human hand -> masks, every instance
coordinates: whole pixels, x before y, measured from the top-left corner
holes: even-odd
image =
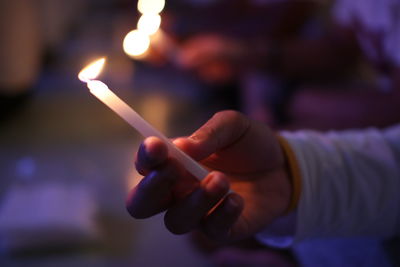
[[[232,80],[240,71],[244,57],[245,50],[240,43],[236,40],[219,35],[213,34],[203,34],[192,37],[184,43],[183,43],[179,50],[177,62],[181,68],[191,71],[198,75],[203,80],[210,83],[223,83]]]
[[[230,111],[218,112],[189,138],[178,138],[173,142],[181,149],[208,168],[210,172],[201,182],[188,173],[172,158],[168,157],[167,147],[162,141],[154,137],[147,138],[139,150],[136,163],[137,170],[146,177],[131,191],[127,201],[127,209],[134,218],[146,218],[166,210],[165,225],[172,233],[181,234],[197,229],[216,239],[239,239],[251,236],[264,228],[276,218],[282,216],[288,208],[291,196],[291,186],[283,152],[274,133],[266,126],[250,120],[238,112]],[[229,193],[230,187],[234,191]]]

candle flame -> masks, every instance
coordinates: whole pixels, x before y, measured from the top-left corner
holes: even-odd
[[[135,58],[140,57],[144,55],[148,49],[150,45],[150,39],[148,35],[141,31],[137,30],[132,30],[134,31],[129,32],[124,39],[123,44],[123,48],[126,54],[130,56]]]
[[[138,10],[143,14],[150,14],[148,13],[156,14],[160,13],[163,9],[165,5],[165,0],[139,0],[137,6]]]
[[[97,77],[101,72],[105,63],[106,59],[103,57],[93,62],[80,71],[79,75],[78,73],[78,78],[83,82],[87,83],[92,80],[96,79]]]
[[[137,26],[138,30],[148,35],[152,35],[156,33],[158,30],[160,26],[161,22],[161,17],[159,14],[147,13],[141,16],[137,24]]]

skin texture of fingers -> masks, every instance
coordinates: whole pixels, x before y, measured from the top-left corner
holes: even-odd
[[[235,111],[224,111],[215,114],[212,118],[191,136],[188,138],[180,138],[174,141],[175,144],[197,160],[201,160],[203,164],[212,169],[215,169],[223,172],[239,174],[259,171],[263,171],[277,167],[283,164],[284,157],[280,147],[272,131],[265,125],[251,121],[243,115]]]
[[[225,240],[233,239],[236,237],[232,235],[232,229],[239,217],[244,207],[244,203],[242,198],[238,194],[230,193],[218,206],[218,207],[211,212],[204,221],[202,227],[203,231],[210,237],[214,239]]]
[[[228,238],[243,238],[261,230],[275,218],[284,214],[288,206],[291,194],[291,185],[285,165],[284,155],[275,135],[267,126],[251,121],[239,113],[232,111],[219,112],[190,137],[177,139],[175,142],[180,148],[196,158],[201,159],[203,164],[212,169],[222,171],[229,176],[233,189],[245,200],[246,204],[238,220],[233,226]],[[217,235],[209,223],[210,227],[204,228],[210,235]],[[218,227],[222,229],[229,229],[228,223],[223,227]],[[220,229],[219,233],[225,233]]]
[[[168,163],[151,172],[141,180],[141,181],[130,193],[126,202],[126,208],[133,218],[146,218],[152,216],[165,210],[170,206],[173,200],[173,187],[177,181],[177,177],[179,177],[182,170],[178,164],[170,159]]]
[[[180,138],[175,140],[174,143],[189,153],[197,160],[202,160],[212,154],[236,142],[240,137],[246,133],[250,125],[250,121],[245,117],[239,113],[234,111],[225,111],[217,113],[208,121],[188,138]]]
[[[149,174],[152,170],[156,168],[163,163],[167,159],[168,155],[168,149],[166,145],[159,139],[155,137],[147,137],[143,142],[139,148],[136,158],[135,164],[137,169],[140,174],[145,175]]]
[[[227,191],[221,189],[214,191],[207,187],[207,178],[200,182],[190,175],[180,167],[175,168],[179,173],[169,173],[164,171],[173,161],[168,155],[166,146],[158,138],[148,138],[138,154],[137,167],[147,177],[132,191],[127,203],[128,211],[136,218],[145,218],[166,210],[165,223],[168,229],[174,233],[181,234],[199,228],[215,239],[235,239],[248,237],[264,228],[276,218],[284,214],[288,207],[291,195],[291,185],[282,150],[276,136],[267,126],[250,120],[238,112],[232,111],[224,111],[216,114],[189,138],[178,138],[173,142],[189,155],[209,168],[211,177],[219,177],[220,181],[226,180],[235,193],[225,196]]]
[[[202,220],[217,203],[221,201],[229,189],[229,183],[227,177],[221,173],[217,172],[211,172],[201,183],[199,188],[198,188],[184,199],[169,209],[165,216],[165,223],[167,228],[172,232],[176,234],[181,234],[186,233],[197,228]]]

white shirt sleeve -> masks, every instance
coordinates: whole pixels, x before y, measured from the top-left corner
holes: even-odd
[[[332,132],[324,134],[311,131],[302,131],[294,133],[282,133],[291,146],[299,163],[302,180],[302,190],[297,212],[297,223],[295,237],[295,242],[314,237],[332,237],[367,236],[388,237],[398,235],[400,231],[400,174],[399,170],[400,160],[400,125],[383,131],[372,129],[361,131]]]

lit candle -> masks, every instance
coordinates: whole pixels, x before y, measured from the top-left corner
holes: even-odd
[[[146,137],[154,136],[159,138],[166,143],[170,156],[174,157],[185,169],[200,180],[204,178],[209,172],[197,162],[175,146],[167,137],[157,130],[110,90],[106,84],[96,79],[103,67],[105,62],[105,58],[101,58],[88,66],[81,71],[78,76],[80,80],[86,83],[91,93],[120,116],[133,127],[142,135]]]

